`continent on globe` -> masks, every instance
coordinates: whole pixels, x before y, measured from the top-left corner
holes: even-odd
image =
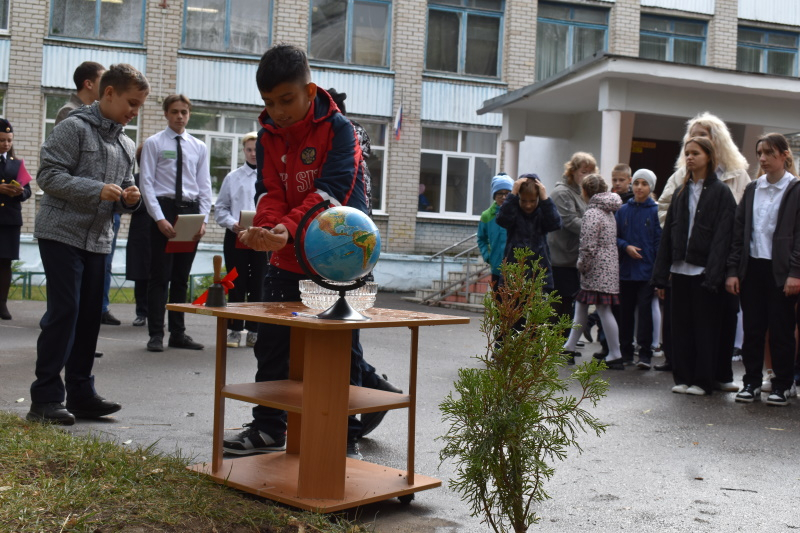
[[[330,209],[320,214],[316,221],[319,225],[319,229],[332,236],[344,236],[348,233],[336,231],[338,227],[345,225],[346,219],[346,214],[332,209]]]
[[[373,233],[361,230],[358,230],[353,233],[353,242],[362,252],[362,263],[365,268],[369,264],[377,242],[375,234]]]

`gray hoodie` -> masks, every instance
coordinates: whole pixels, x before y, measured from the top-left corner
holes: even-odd
[[[578,187],[567,183],[563,177],[561,182],[557,183],[550,197],[551,197],[557,208],[562,221],[562,229],[548,234],[548,243],[550,250],[551,263],[555,267],[576,267],[578,256],[582,218],[586,209],[586,204]]]
[[[89,252],[105,254],[110,253],[113,238],[112,217],[113,212],[134,210],[138,205],[128,208],[119,201],[100,201],[100,194],[105,184],[114,183],[124,189],[135,184],[132,175],[135,153],[135,144],[123,131],[123,125],[102,116],[99,110],[99,102],[80,108],[56,126],[41,148],[41,160],[36,183],[45,192],[36,218],[34,234],[36,238],[54,240]]]

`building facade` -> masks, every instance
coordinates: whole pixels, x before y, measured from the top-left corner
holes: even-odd
[[[81,61],[127,62],[144,71],[153,86],[150,98],[128,133],[139,143],[166,126],[160,103],[171,92],[185,93],[195,104],[189,131],[209,144],[215,191],[225,175],[243,162],[240,137],[255,128],[262,103],[254,81],[259,57],[272,43],[293,43],[307,50],[316,84],[347,93],[347,113],[366,128],[372,140],[373,208],[386,251],[407,254],[435,252],[474,233],[480,213],[489,205],[489,181],[498,172],[537,172],[551,183],[560,176],[562,163],[577,149],[598,154],[604,170],[639,153],[674,162],[686,119],[706,109],[731,122],[736,141],[745,145],[767,126],[793,132],[790,114],[771,103],[769,120],[756,119],[761,108],[741,104],[765,93],[787,103],[798,93],[798,53],[800,49],[800,3],[772,0],[391,0],[0,0],[0,91],[3,115],[15,126],[15,148],[33,174],[37,170],[39,145],[52,128],[57,110],[73,90],[72,71]],[[32,233],[36,202],[26,202],[23,232]],[[222,230],[212,222],[206,242],[221,242]],[[402,127],[397,137],[392,126],[402,108]]]

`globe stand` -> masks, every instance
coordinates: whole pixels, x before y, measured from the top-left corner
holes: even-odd
[[[339,299],[326,310],[316,315],[318,319],[329,320],[365,321],[372,320],[351,307],[345,296],[347,292],[362,287],[367,283],[365,277],[354,281],[348,285],[335,285],[327,281],[311,269],[303,253],[305,233],[305,229],[310,220],[315,216],[316,212],[330,207],[330,201],[326,200],[314,206],[303,216],[299,223],[295,238],[295,252],[299,265],[312,281],[325,288],[339,293]]]

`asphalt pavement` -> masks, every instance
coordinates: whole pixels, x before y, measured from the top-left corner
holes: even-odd
[[[532,531],[634,531],[638,532],[689,531],[787,531],[800,529],[800,401],[795,399],[786,407],[734,403],[734,393],[716,393],[708,398],[671,394],[671,373],[630,369],[605,372],[611,391],[592,412],[610,426],[603,436],[585,435],[578,438],[584,453],[571,452],[566,460],[555,465],[556,475],[546,486],[551,499],[536,508],[542,520]],[[187,333],[207,347],[201,351],[168,349],[162,353],[146,352],[147,330],[133,327],[134,306],[121,304],[110,307],[123,326],[102,326],[98,349],[106,354],[95,363],[96,388],[101,395],[122,403],[124,409],[106,421],[80,422],[66,430],[79,436],[92,432],[125,445],[155,445],[156,450],[205,461],[210,459],[214,368],[214,321],[210,316],[186,315]],[[470,325],[420,327],[416,453],[416,472],[443,479],[443,487],[418,493],[410,506],[394,500],[368,505],[349,514],[385,533],[443,533],[491,531],[446,484],[454,472],[452,464],[438,462],[442,443],[436,439],[445,432],[437,406],[451,390],[459,368],[479,366],[473,356],[486,344],[479,330],[481,315],[437,308],[436,313],[471,317]],[[0,322],[0,408],[24,416],[30,407],[29,387],[33,377],[38,323],[45,308],[44,302],[12,301],[9,306],[15,320]],[[407,390],[410,334],[404,327],[361,332],[366,359],[395,384]],[[403,469],[406,461],[406,410],[390,411],[381,426],[360,444],[365,460]],[[251,382],[256,368],[251,348],[229,349],[228,382]],[[227,401],[225,427],[233,432],[250,419],[250,405],[231,400]],[[400,294],[379,293],[377,307],[420,310],[420,306],[400,300]],[[584,360],[600,347],[595,343],[583,348]],[[733,363],[736,380],[744,373],[741,363]]]

